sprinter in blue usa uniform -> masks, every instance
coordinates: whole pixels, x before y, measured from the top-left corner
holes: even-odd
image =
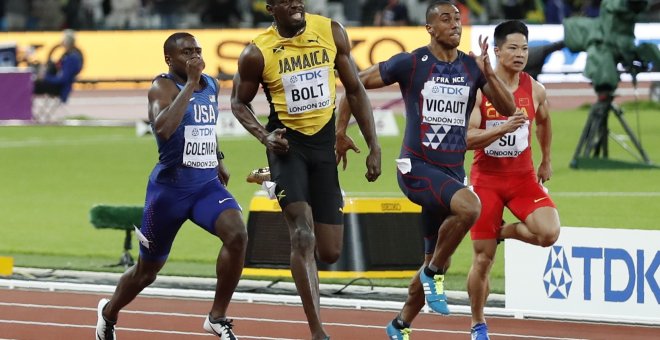
[[[458,50],[462,31],[459,10],[450,1],[438,1],[429,6],[426,13],[426,29],[431,38],[429,45],[417,49],[410,53],[401,53],[360,73],[360,78],[367,89],[379,88],[398,82],[405,103],[406,115],[406,127],[400,154],[397,164],[397,176],[400,189],[412,201],[422,206],[422,218],[425,240],[425,258],[424,265],[411,281],[407,300],[401,312],[386,328],[390,339],[408,339],[412,322],[426,302],[437,313],[449,314],[443,282],[445,273],[449,266],[451,256],[480,214],[480,204],[478,198],[465,184],[464,158],[467,147],[466,139],[469,117],[475,102],[477,89],[481,89],[490,98],[498,111],[507,116],[516,112],[512,95],[496,76],[489,62],[487,41],[479,41],[482,55],[466,54]],[[340,104],[336,143],[337,161],[346,160],[347,149],[358,151],[353,142],[345,133],[351,113],[343,100]]]
[[[216,125],[218,114],[218,83],[211,77],[202,73],[205,66],[197,40],[187,32],[174,33],[165,41],[164,50],[165,60],[169,67],[169,73],[161,75],[154,80],[148,95],[149,103],[149,116],[158,146],[159,160],[149,178],[142,222],[138,238],[140,242],[140,253],[137,263],[122,276],[111,299],[100,299],[98,306],[97,340],[115,340],[115,327],[120,310],[128,304],[145,288],[153,282],[166,261],[178,230],[186,220],[190,220],[223,241],[216,265],[217,280],[215,298],[210,313],[205,319],[203,329],[226,340],[236,339],[232,330],[232,320],[226,318],[229,303],[242,273],[247,243],[247,232],[243,220],[240,206],[226,188],[230,176],[222,162],[223,154],[217,150]]]

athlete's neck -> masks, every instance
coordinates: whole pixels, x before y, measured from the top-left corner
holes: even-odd
[[[502,67],[496,67],[495,72],[498,77],[510,91],[514,91],[518,88],[520,79],[520,72],[516,71],[508,70]]]
[[[305,31],[306,27],[306,22],[302,24],[302,27],[298,28],[292,27],[294,28],[287,28],[282,26],[278,26],[276,22],[273,22],[273,26],[280,36],[284,38],[292,38],[301,34]]]
[[[428,46],[428,48],[435,57],[437,59],[448,63],[452,62],[458,58],[458,52],[457,48],[448,48],[443,46],[436,43],[431,42]]]

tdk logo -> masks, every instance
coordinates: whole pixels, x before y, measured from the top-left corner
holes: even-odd
[[[292,83],[296,83],[298,81],[308,81],[310,80],[322,78],[322,74],[321,70],[317,70],[315,71],[314,71],[298,74],[291,76],[290,82]]]
[[[558,299],[567,299],[569,294],[572,282],[572,277],[570,269],[564,250],[563,246],[554,246],[550,248],[544,273],[543,280],[546,292],[549,298]]]
[[[622,302],[633,301],[643,304],[647,298],[646,288],[648,287],[655,301],[660,305],[660,285],[656,275],[660,266],[660,250],[650,254],[641,249],[634,250],[630,249],[597,247],[588,247],[574,246],[570,247],[570,254],[566,253],[563,246],[552,246],[549,252],[543,276],[544,285],[548,297],[554,299],[568,299],[574,278],[569,267],[569,260],[572,267],[581,266],[582,270],[578,270],[575,274],[582,275],[582,300],[587,301],[601,298],[607,302]]]

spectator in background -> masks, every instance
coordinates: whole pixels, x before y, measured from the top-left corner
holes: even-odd
[[[242,17],[237,5],[237,0],[207,0],[203,11],[201,14],[201,21],[205,26],[216,27],[230,27],[234,28],[238,27]]]
[[[407,7],[398,0],[388,0],[385,6],[380,10],[375,13],[373,25],[375,26],[404,26],[409,25],[410,21]]]
[[[581,9],[583,16],[590,17],[594,18],[599,16],[601,0],[593,0],[589,1],[585,1]],[[656,7],[655,14],[656,12],[656,17],[660,18],[660,1],[656,1]],[[648,13],[653,13],[654,11],[650,7]]]
[[[176,28],[179,23],[182,4],[181,0],[150,0],[154,12],[159,19],[161,29],[171,29]]]
[[[37,78],[34,83],[33,94],[48,94],[59,97],[62,102],[66,102],[71,90],[76,77],[83,67],[83,57],[81,52],[77,47],[75,43],[75,31],[66,29],[63,33],[63,39],[61,43],[53,47],[49,53],[47,63],[38,72]],[[65,50],[57,62],[53,62],[53,54],[62,47]]]
[[[253,27],[258,27],[266,25],[264,24],[270,25],[272,22],[272,18],[266,8],[267,2],[266,0],[251,0],[251,5],[250,9],[251,9]]]
[[[106,19],[105,27],[109,29],[133,29],[138,28],[143,25],[140,22],[140,14],[142,7],[141,0],[111,0],[111,9],[110,13]]]
[[[305,1],[305,11],[308,13],[316,14],[324,16],[327,16],[327,0],[312,0],[314,1],[307,0],[309,1]]]
[[[62,4],[59,0],[33,0],[32,2],[31,13],[35,20],[35,28],[38,30],[58,30],[62,29],[65,19]]]
[[[521,20],[525,19],[529,11],[535,8],[534,0],[502,0],[501,7],[503,15],[504,13],[504,18],[508,20],[514,19]]]
[[[369,26],[374,24],[376,13],[380,11],[387,3],[387,0],[366,0],[361,8],[361,17],[360,21],[362,26]]]
[[[545,23],[550,24],[561,24],[566,17],[570,16],[571,11],[569,5],[562,0],[546,0],[544,9],[545,15]]]
[[[4,12],[4,16],[5,26],[8,31],[22,31],[27,29],[28,25],[28,19],[30,15],[32,4],[32,0],[3,0]]]

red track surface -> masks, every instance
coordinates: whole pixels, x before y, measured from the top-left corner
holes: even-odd
[[[96,320],[96,306],[101,295],[83,293],[16,290],[0,289],[0,338],[28,340],[33,339],[93,339]],[[121,340],[170,339],[194,339],[202,337],[212,338],[201,327],[210,306],[210,300],[139,297],[121,312],[116,336]],[[656,339],[660,337],[660,327],[548,321],[544,320],[524,320],[509,318],[488,318],[492,339]],[[301,306],[248,303],[233,303],[230,307],[230,317],[234,318],[235,332],[240,339],[309,339],[309,333]],[[351,309],[323,308],[322,315],[326,329],[334,339],[348,340],[385,339],[384,326],[394,316],[395,312]],[[412,339],[418,340],[431,339],[469,339],[469,316],[455,316],[445,317],[434,314],[420,314],[414,325]]]

